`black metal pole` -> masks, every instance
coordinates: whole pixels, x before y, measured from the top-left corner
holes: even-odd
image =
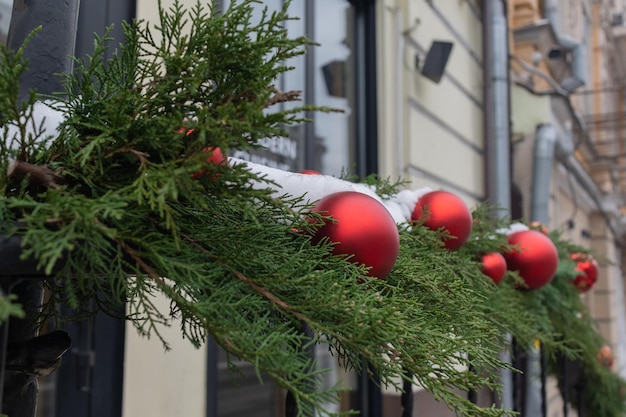
[[[217,393],[218,389],[218,349],[217,344],[213,338],[209,336],[207,344],[207,375],[206,398],[206,417],[217,417],[217,405],[218,397]]]
[[[562,389],[563,409],[563,417],[568,417],[569,411],[568,402],[569,404],[569,394],[568,392],[569,388],[568,378],[567,361],[563,356],[561,359],[561,374],[563,390]]]
[[[317,143],[314,123],[305,123],[304,128],[304,169],[321,170],[318,162],[319,158],[317,154]],[[315,103],[315,74],[316,70],[315,59],[315,46],[308,46],[306,55],[304,57],[305,65],[304,103],[307,105]],[[309,39],[315,39],[315,0],[306,0],[304,21],[305,27],[305,31]],[[314,120],[314,112],[308,110],[304,115],[309,119]]]
[[[72,62],[71,57],[74,53],[80,0],[65,0],[61,2],[54,2],[47,0],[14,0],[11,19],[7,37],[7,49],[18,50],[32,31],[41,26],[41,30],[25,49],[24,56],[28,61],[28,69],[20,81],[20,100],[28,99],[30,89],[39,93],[48,95],[62,91],[61,78],[54,75],[58,73],[70,74],[72,70]],[[8,330],[7,338],[1,342],[9,346],[24,342],[37,336],[36,315],[41,303],[43,291],[41,284],[37,282],[42,277],[20,277],[28,280],[15,286],[12,290],[26,310],[27,316],[21,320],[11,319],[5,326],[3,334]],[[22,391],[23,395],[12,416],[33,417],[35,408],[37,391],[35,378],[27,381]],[[6,363],[7,351],[4,346],[0,352],[0,363]],[[2,392],[7,388],[2,379]],[[10,411],[5,409],[5,413]]]
[[[0,327],[0,413],[4,412],[3,411],[3,404],[4,382],[6,374],[6,355],[8,343],[9,327],[9,322],[5,321]],[[3,290],[3,296],[5,295]]]
[[[14,50],[18,49],[33,30],[41,26],[41,31],[30,43],[23,54],[28,61],[28,69],[20,83],[20,98],[27,99],[29,89],[34,89],[41,94],[50,94],[62,91],[61,78],[54,75],[60,73],[71,74],[74,62],[69,58],[74,55],[80,0],[65,0],[61,2],[54,2],[47,0],[14,0],[12,14],[7,39],[7,47]]]
[[[369,411],[370,409],[369,417],[382,417],[382,393],[380,387],[380,379],[371,365],[368,363],[369,374],[372,377],[368,378],[368,393]]]
[[[285,403],[285,417],[297,417],[300,411],[297,406],[297,404],[294,395],[288,391],[286,396]],[[311,359],[311,366],[316,363],[315,358],[315,347],[313,344],[305,342],[302,347],[306,352]],[[308,341],[313,340],[314,336],[312,331],[309,326],[302,322],[302,330]],[[314,382],[315,380],[311,379],[308,381],[311,385],[311,389],[315,389]],[[312,417],[316,414],[314,412],[306,416],[308,417]]]
[[[583,397],[584,386],[581,381],[581,383],[577,384],[576,388],[577,398],[577,417],[584,417],[584,414]]]
[[[540,364],[541,394],[541,407],[542,417],[547,417],[547,401],[546,382],[547,378],[546,373],[546,363],[545,352],[542,344],[540,348]]]
[[[406,377],[407,379],[403,381],[403,392],[401,396],[401,404],[403,408],[402,417],[413,417],[414,401],[412,386],[412,379],[413,375],[409,372],[405,372]]]
[[[478,395],[476,390],[470,389],[467,393],[467,398],[471,403],[476,404],[477,403]],[[474,366],[470,363],[468,371],[471,373],[475,373],[475,369]]]
[[[511,380],[511,390],[512,402],[511,406],[513,411],[519,411],[520,390],[519,375],[513,373]],[[517,369],[520,369],[519,362],[519,351],[517,342],[515,338],[511,338],[512,366]]]
[[[37,313],[41,304],[43,292],[41,284],[38,279],[23,281],[18,278],[11,277],[5,291],[16,295],[26,314],[23,319],[12,318],[3,325],[3,332],[7,339],[2,342],[4,346],[0,354],[0,361],[3,365],[2,393],[2,402],[1,411],[12,417],[34,417],[37,390],[36,387],[37,381],[19,372],[9,372],[6,368],[8,355],[7,353],[12,345],[18,345],[38,335],[36,319]],[[20,399],[14,398],[14,392],[20,393]],[[6,395],[9,391],[12,395]]]

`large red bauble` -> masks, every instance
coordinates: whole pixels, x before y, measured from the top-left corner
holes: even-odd
[[[412,212],[411,220],[416,222],[424,220],[424,225],[432,230],[445,229],[450,236],[443,241],[446,249],[455,250],[461,247],[467,240],[471,234],[473,221],[472,216],[467,206],[461,198],[449,192],[443,191],[432,191],[419,198]]]
[[[482,272],[493,280],[495,284],[499,284],[505,276],[507,271],[507,264],[505,259],[503,255],[497,252],[484,253],[481,258],[482,268]]]
[[[390,214],[384,206],[374,198],[362,193],[350,191],[333,193],[318,201],[312,210],[326,216],[331,216],[334,220],[329,220],[316,230],[313,239],[314,244],[318,242],[324,237],[335,243],[333,253],[337,254],[352,255],[349,261],[369,267],[368,276],[385,279],[395,264],[399,250],[399,235],[397,226]]]
[[[591,289],[598,279],[598,262],[590,255],[579,253],[575,253],[570,256],[576,263],[576,270],[579,274],[575,277],[574,283],[580,292],[585,292]]]
[[[516,271],[525,282],[527,288],[532,290],[540,288],[550,282],[553,278],[556,272],[558,265],[558,255],[556,247],[548,237],[539,231],[531,230],[525,230],[512,233],[508,238],[508,243],[513,246],[510,252],[504,253],[508,269]]]

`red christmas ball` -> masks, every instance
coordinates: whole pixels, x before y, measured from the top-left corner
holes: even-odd
[[[311,170],[305,169],[307,170],[303,170],[299,171],[300,174],[313,175],[321,175],[321,173],[315,170]]]
[[[219,147],[208,147],[203,149],[202,148],[202,153],[207,155],[206,161],[208,164],[223,165],[228,165],[228,160],[223,153]],[[192,179],[197,179],[205,175],[206,171],[204,169],[199,172],[192,173]]]
[[[493,280],[495,284],[499,284],[504,278],[506,274],[507,270],[507,264],[505,259],[503,255],[497,252],[484,253],[481,258],[482,268],[482,272]]]
[[[525,282],[527,288],[532,290],[537,289],[549,283],[553,278],[556,272],[558,265],[558,254],[555,246],[551,240],[541,232],[533,230],[526,230],[513,233],[508,237],[508,242],[513,248],[508,252],[504,253],[508,269],[518,272],[520,276]]]
[[[384,206],[374,198],[362,193],[350,191],[333,193],[318,201],[312,210],[326,216],[331,216],[333,220],[329,220],[316,230],[312,240],[315,244],[324,237],[335,243],[333,253],[338,254],[351,255],[350,261],[370,267],[368,276],[385,279],[395,264],[399,250],[399,235],[397,226],[390,214]]]
[[[610,369],[613,365],[614,361],[614,357],[612,349],[609,345],[603,345],[599,350],[597,354],[597,358],[601,365],[605,367]]]
[[[591,255],[580,253],[575,253],[570,256],[576,263],[575,270],[579,273],[574,280],[574,284],[580,292],[585,292],[591,289],[598,279],[598,263]]]
[[[544,234],[547,235],[549,234],[548,228],[545,225],[538,221],[534,221],[529,224],[530,229],[539,231]]]
[[[202,153],[207,155],[206,162],[210,164],[223,165],[228,165],[228,160],[227,158],[219,147],[211,146],[202,149]],[[187,129],[182,127],[178,129],[178,133],[183,133],[188,136],[194,133],[194,129]],[[207,172],[204,170],[199,171],[191,174],[192,179],[197,179],[203,176]]]
[[[461,247],[467,240],[471,234],[473,221],[472,216],[467,206],[461,198],[449,192],[443,191],[432,191],[422,196],[417,202],[413,210],[411,220],[415,222],[423,220],[425,226],[432,230],[445,229],[449,236],[444,239],[444,245],[446,249],[455,250]]]

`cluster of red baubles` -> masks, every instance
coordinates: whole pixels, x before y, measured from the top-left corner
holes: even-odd
[[[481,254],[482,272],[498,284],[503,280],[508,270],[516,271],[524,281],[526,289],[537,289],[547,284],[555,275],[558,264],[558,256],[556,248],[550,239],[543,233],[533,230],[525,230],[512,233],[508,236],[508,242],[513,249],[505,253],[493,252]],[[446,249],[453,250],[460,248],[467,240],[471,234],[473,222],[471,214],[464,202],[457,196],[451,193],[443,191],[433,191],[419,199],[412,216],[413,221],[422,221],[425,226],[435,230],[443,230],[446,234],[444,245]]]
[[[385,279],[395,264],[399,250],[399,238],[397,226],[385,206],[372,197],[356,192],[338,192],[321,199],[314,207],[314,211],[332,218],[317,230],[314,236],[314,243],[326,238],[335,244],[333,253],[347,255],[351,261],[369,267],[369,276]],[[547,231],[544,226],[515,232],[508,235],[508,243],[512,249],[503,253],[494,252],[481,254],[482,272],[497,284],[501,282],[508,271],[516,271],[525,283],[520,288],[532,290],[540,288],[549,283],[556,274],[559,260],[556,247],[547,235]],[[442,233],[442,245],[447,250],[457,250],[465,244],[471,235],[473,222],[471,212],[461,198],[447,191],[431,191],[419,198],[412,212],[411,222]],[[574,284],[582,291],[588,290],[597,281],[597,262],[588,255],[574,254],[573,259],[577,264],[578,276]]]
[[[395,264],[399,250],[399,234],[394,220],[384,205],[372,197],[358,192],[337,192],[319,200],[312,211],[332,217],[318,229],[312,239],[315,244],[325,237],[334,243],[333,253],[348,256],[352,262],[367,265],[369,276],[385,279]],[[530,229],[511,233],[508,237],[508,243],[514,249],[504,253],[492,252],[481,255],[482,272],[497,284],[503,280],[508,270],[516,271],[525,283],[525,288],[531,290],[541,288],[552,280],[558,267],[558,254],[556,248],[547,235],[547,227],[535,221]],[[471,235],[473,223],[471,212],[462,199],[452,193],[444,191],[431,191],[420,197],[414,207],[411,217],[411,222],[442,233],[443,245],[446,250],[457,250],[465,244]],[[588,291],[598,280],[598,264],[590,255],[575,253],[572,257],[578,273],[574,283],[580,292]],[[201,151],[207,155],[206,163],[218,165],[227,164],[228,160],[219,147],[207,147]],[[305,170],[299,173],[319,176],[319,171]],[[207,172],[203,170],[191,175],[197,180]],[[189,135],[194,129],[185,130],[181,127],[180,132]]]
[[[597,281],[598,277],[598,263],[591,255],[580,253],[575,253],[571,255],[572,259],[576,264],[576,268],[577,275],[574,281],[574,284],[580,292],[587,292],[592,288]]]
[[[384,205],[374,198],[360,192],[346,191],[328,195],[317,202],[313,211],[332,218],[317,229],[312,242],[317,243],[325,238],[334,243],[333,253],[348,256],[352,262],[368,266],[368,276],[385,279],[395,264],[399,250],[399,236],[396,223]],[[508,242],[514,249],[504,253],[493,252],[481,254],[482,272],[497,284],[503,280],[508,270],[516,271],[523,280],[527,289],[538,289],[550,282],[555,275],[558,265],[557,249],[548,237],[546,226],[540,225],[539,231],[533,229],[514,232],[508,236]],[[471,235],[473,222],[471,213],[464,201],[452,193],[444,191],[431,191],[420,197],[414,207],[411,217],[411,222],[442,233],[443,247],[448,250],[457,250],[465,244]],[[579,274],[574,283],[581,292],[587,291],[597,282],[598,264],[590,255],[573,254],[572,258],[576,263],[576,269]],[[207,154],[207,164],[227,164],[227,159],[219,148],[209,147],[202,150]],[[203,170],[192,175],[196,179],[206,174]],[[302,174],[319,175],[318,171],[306,170]]]

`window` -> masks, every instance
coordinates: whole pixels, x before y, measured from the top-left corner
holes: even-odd
[[[376,171],[376,138],[374,1],[309,0],[305,2],[293,2],[290,7],[290,14],[301,19],[285,23],[292,37],[306,35],[321,45],[310,48],[306,55],[294,58],[292,65],[296,68],[277,81],[277,86],[282,90],[302,90],[304,103],[331,107],[341,111],[329,113],[314,112],[307,115],[314,122],[290,127],[290,138],[273,138],[265,141],[266,149],[255,153],[236,152],[233,156],[284,170],[295,171],[310,169],[340,177],[347,169],[350,173],[363,176]],[[283,6],[283,0],[269,0],[258,6],[276,10]],[[231,1],[223,0],[221,8],[227,8]],[[282,106],[293,106],[293,103],[283,103]]]

